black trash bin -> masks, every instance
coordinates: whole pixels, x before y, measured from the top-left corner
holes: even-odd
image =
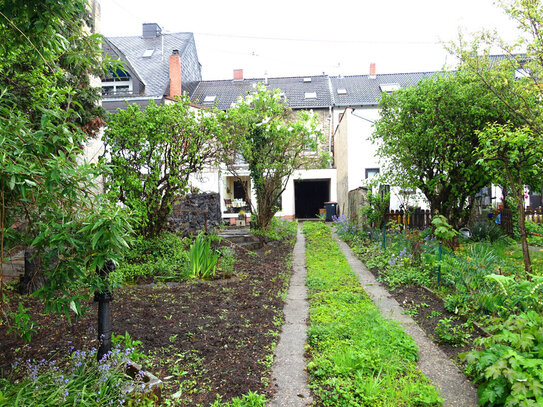
[[[332,221],[332,217],[337,215],[337,202],[325,202],[324,205],[325,205],[326,213],[326,221]]]

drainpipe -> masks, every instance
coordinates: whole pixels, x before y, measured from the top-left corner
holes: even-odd
[[[105,286],[99,291],[95,291],[94,296],[94,301],[98,303],[98,334],[99,348],[97,354],[98,361],[103,361],[101,360],[110,353],[112,344],[111,339],[112,332],[111,317],[109,303],[114,299],[109,287],[109,274],[115,270],[115,264],[110,260],[108,260],[102,269],[98,270],[98,274],[102,280]]]
[[[333,115],[332,106],[329,106],[329,122],[330,120],[329,127],[329,153],[332,154],[332,141],[333,133],[332,129],[333,125]]]

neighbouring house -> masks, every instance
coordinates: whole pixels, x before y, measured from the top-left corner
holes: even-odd
[[[124,67],[117,69],[102,80],[103,107],[109,112],[113,112],[119,108],[124,108],[128,104],[136,103],[143,107],[147,106],[152,99],[156,104],[162,104],[184,93],[192,94],[201,80],[201,65],[198,59],[193,33],[188,32],[174,33],[163,33],[161,27],[155,23],[145,23],[142,27],[142,36],[106,37],[103,49],[103,53],[115,59],[119,59],[124,63]]]
[[[279,89],[288,102],[294,113],[299,110],[311,110],[318,116],[326,141],[323,145],[319,146],[319,152],[331,152],[332,140],[332,107],[329,78],[325,76],[266,78],[244,78],[242,69],[236,69],[231,80],[201,81],[192,96],[192,102],[205,107],[212,106],[225,111],[232,107],[239,98],[243,97],[260,83],[264,84],[270,89]],[[295,171],[289,180],[280,203],[280,210],[277,215],[287,219],[315,217],[326,201],[337,201],[336,188],[336,169],[329,167]],[[206,192],[218,192],[222,198],[223,217],[233,223],[241,210],[249,212],[249,201],[256,202],[247,165],[241,160],[236,174],[229,172],[226,167],[212,168],[195,175],[192,179],[192,186]]]
[[[379,111],[378,106],[381,95],[414,85],[424,78],[432,76],[433,72],[387,74],[376,74],[376,65],[371,63],[369,75],[338,76],[330,78],[333,104],[333,122],[337,124],[334,130],[334,165],[337,170],[337,190],[338,208],[341,213],[348,213],[348,192],[366,185],[367,180],[379,173],[382,169],[376,153],[376,146],[371,142],[370,137],[374,130],[374,123],[379,117]],[[403,202],[404,196],[413,191],[402,191],[398,188],[392,187],[391,194],[390,209],[399,209]],[[424,208],[425,203],[413,198],[411,202]],[[382,189],[389,191],[390,187],[383,185]]]

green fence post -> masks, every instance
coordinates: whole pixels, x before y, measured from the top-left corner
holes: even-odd
[[[383,226],[382,233],[382,242],[383,250],[386,250],[386,230],[385,226]]]
[[[442,245],[440,240],[438,248],[438,263],[437,278],[437,282],[438,286],[440,284],[441,276],[441,269],[442,251]]]

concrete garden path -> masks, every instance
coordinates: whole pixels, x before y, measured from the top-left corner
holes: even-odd
[[[357,275],[362,286],[380,310],[383,316],[399,322],[408,334],[413,337],[419,348],[419,356],[418,367],[438,388],[444,400],[444,407],[476,407],[478,402],[477,391],[473,386],[452,362],[426,335],[411,317],[403,313],[399,304],[381,285],[361,261],[356,258],[346,243],[340,240],[336,234],[332,233],[333,237],[338,243],[350,266]]]
[[[304,347],[306,340],[306,323],[309,313],[307,298],[305,254],[305,236],[301,233],[300,224],[293,254],[293,274],[291,278],[284,310],[284,316],[285,320],[280,338],[275,350],[275,356],[272,368],[272,384],[275,388],[276,392],[274,397],[268,405],[272,407],[304,407],[313,403],[308,386],[308,377],[306,369],[306,361],[304,355]]]

